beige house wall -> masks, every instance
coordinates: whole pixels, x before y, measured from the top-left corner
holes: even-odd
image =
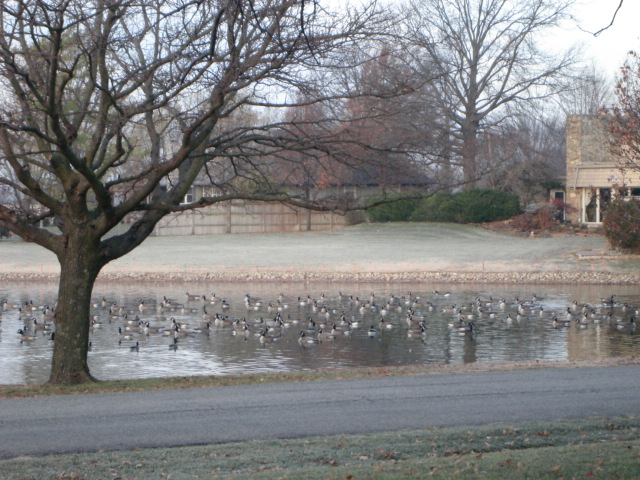
[[[610,150],[610,137],[606,119],[594,116],[576,115],[571,115],[567,117],[566,132],[566,190],[565,203],[570,206],[565,213],[566,220],[581,224],[600,224],[606,208],[604,194],[610,190],[614,198],[618,187],[632,188],[640,186],[640,172],[622,170],[616,157]],[[596,209],[600,212],[593,218],[589,218],[586,212],[588,208]]]

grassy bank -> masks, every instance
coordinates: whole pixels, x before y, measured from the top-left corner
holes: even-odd
[[[175,480],[201,478],[250,479],[391,479],[398,478],[475,479],[479,478],[496,479],[530,478],[535,479],[574,479],[595,478],[636,479],[640,474],[640,441],[638,437],[640,419],[633,417],[618,417],[559,421],[554,423],[530,422],[515,425],[506,423],[482,426],[446,428],[427,426],[418,429],[365,435],[347,435],[311,437],[164,449],[148,449],[39,457],[29,457],[0,461],[0,479],[143,479],[162,478]]]
[[[194,376],[102,381],[72,386],[43,384],[25,385],[0,385],[0,398],[14,398],[59,395],[70,395],[127,392],[151,390],[216,387],[262,383],[312,381],[405,375],[415,375],[490,371],[503,370],[596,367],[636,365],[640,365],[640,357],[613,357],[604,359],[580,361],[561,361],[493,362],[480,362],[468,364],[452,364],[414,365],[379,367],[367,367],[343,369],[323,369],[299,371],[213,376]]]

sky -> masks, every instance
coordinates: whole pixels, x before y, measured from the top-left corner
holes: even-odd
[[[576,21],[567,26],[565,33],[569,42],[585,42],[584,54],[586,58],[591,59],[611,77],[615,76],[619,68],[623,63],[629,50],[640,50],[640,0],[625,0],[617,14],[612,25],[594,38],[592,33],[606,27],[610,23],[621,0],[578,0],[576,7]],[[580,28],[587,31],[583,32]]]

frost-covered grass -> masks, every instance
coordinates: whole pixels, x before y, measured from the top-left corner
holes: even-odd
[[[577,251],[606,249],[606,240],[600,235],[540,238],[516,237],[475,226],[433,223],[389,223],[385,224],[363,224],[334,231],[269,234],[243,234],[171,237],[151,237],[131,253],[107,266],[104,272],[136,275],[142,272],[172,273],[233,272],[253,272],[257,269],[265,270],[305,272],[334,271],[360,272],[484,270],[511,271],[535,267],[549,270],[564,269],[574,270],[579,262],[573,254]],[[15,241],[0,243],[0,274],[57,274],[59,267],[53,254],[36,245]],[[626,262],[618,267],[625,268]]]
[[[134,479],[169,478],[174,480],[202,478],[251,479],[375,479],[410,478],[510,479],[517,478],[547,479],[600,478],[637,479],[640,471],[640,441],[638,437],[639,419],[634,417],[596,418],[549,423],[495,424],[486,426],[441,428],[437,426],[377,434],[310,437],[163,449],[147,449],[38,457],[29,457],[0,461],[0,479]]]

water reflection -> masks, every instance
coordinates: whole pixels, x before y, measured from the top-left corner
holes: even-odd
[[[106,379],[246,373],[374,366],[544,360],[582,360],[639,354],[636,336],[617,331],[608,324],[592,318],[587,328],[554,328],[550,316],[553,311],[562,317],[573,302],[588,304],[604,314],[600,299],[615,294],[619,304],[640,305],[640,297],[633,287],[509,285],[500,286],[377,284],[372,285],[306,284],[197,284],[165,283],[124,284],[106,283],[96,285],[94,314],[101,327],[92,329],[89,362],[94,377]],[[25,384],[46,381],[49,373],[52,347],[45,332],[38,332],[35,342],[21,342],[16,331],[32,321],[20,316],[17,308],[7,308],[0,312],[0,384]],[[0,298],[12,303],[55,304],[56,286],[52,284],[15,283],[0,286]],[[137,315],[164,330],[170,328],[171,320],[159,320],[159,316],[173,317],[179,323],[187,323],[188,334],[178,339],[177,349],[172,349],[173,336],[158,332],[145,333],[127,323],[124,316],[113,317],[101,305],[102,297],[120,306],[125,306],[129,321]],[[232,326],[212,326],[209,331],[194,333],[203,320],[203,300],[185,300],[186,291],[206,296],[207,313],[246,319],[251,333],[248,337],[233,334]],[[316,322],[316,330],[307,331],[308,336],[315,336],[324,323],[325,334],[334,322],[339,323],[343,311],[346,319],[360,323],[357,328],[345,328],[351,335],[338,332],[335,339],[301,346],[297,340],[301,329],[306,331],[309,317]],[[472,314],[477,333],[473,336],[461,334],[450,327],[453,305],[467,316]],[[260,343],[258,333],[279,314],[289,325],[275,341],[264,345]],[[407,310],[413,307],[414,312],[425,316],[424,334],[408,334]],[[156,308],[165,297],[173,298],[189,307],[161,313]],[[245,297],[248,293],[262,301],[262,307],[246,306]],[[622,318],[629,318],[635,310],[616,307],[615,312]],[[528,311],[519,316],[516,299],[523,302]],[[394,325],[391,330],[378,325],[383,312],[385,322]],[[213,295],[228,302],[228,309],[221,302],[209,303]],[[129,333],[132,338],[120,339],[117,328]],[[378,331],[373,338],[367,332],[372,324]],[[506,299],[508,306],[500,309],[498,299]],[[484,303],[481,314],[476,302],[479,297]],[[298,298],[312,300],[311,304],[301,305]],[[32,315],[41,321],[41,312],[34,311]],[[129,349],[137,340],[139,351]],[[539,295],[535,303],[531,297],[534,291]],[[543,307],[545,317],[540,316],[538,307]],[[147,308],[139,310],[141,299]]]

